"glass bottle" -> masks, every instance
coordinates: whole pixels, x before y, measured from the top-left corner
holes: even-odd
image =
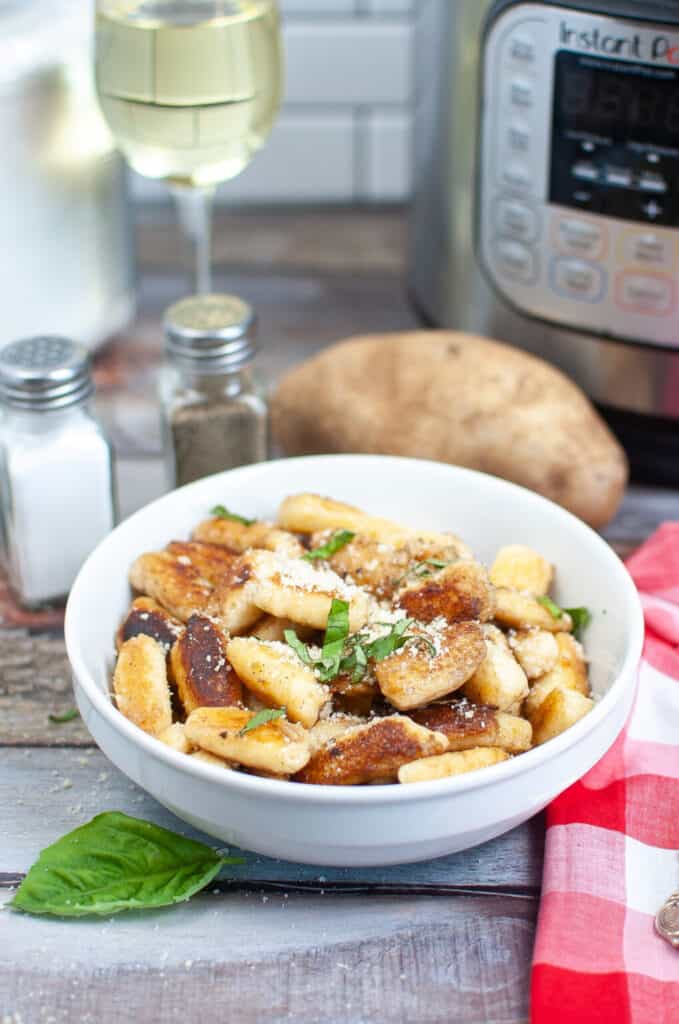
[[[254,337],[255,315],[250,305],[234,295],[210,294],[187,298],[171,306],[165,317],[166,363],[161,372],[160,395],[168,481],[170,487],[180,486],[217,472],[265,460],[268,456],[268,408],[252,366],[256,351]]]
[[[26,606],[37,606],[64,598],[87,556],[115,525],[115,504],[112,448],[89,403],[94,390],[86,348],[62,337],[44,336],[9,343],[0,348],[0,403],[3,412],[0,428],[0,534],[2,558],[11,588]]]

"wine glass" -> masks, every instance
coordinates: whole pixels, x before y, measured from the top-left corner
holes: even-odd
[[[277,0],[97,0],[96,59],[96,83],[101,108],[115,139],[131,166],[144,177],[166,180],[176,200],[181,226],[194,247],[195,293],[209,293],[211,276],[210,237],[212,201],[217,184],[240,174],[269,135],[280,104],[282,88],[282,52]]]

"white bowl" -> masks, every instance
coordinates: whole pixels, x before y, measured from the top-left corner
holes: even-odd
[[[206,478],[157,500],[120,525],[88,558],[72,590],[66,613],[66,640],[79,710],[92,736],[116,766],[180,818],[227,843],[268,855],[320,865],[373,866],[417,861],[448,854],[484,842],[524,822],[590,769],[616,739],[630,711],[643,636],[642,612],[634,585],[618,557],[598,535],[560,507],[528,491],[492,477],[437,463],[391,457],[342,455],[301,458],[261,464]],[[130,723],[111,703],[109,692],[114,660],[114,633],[131,600],[126,571],[136,556],[182,537],[218,502],[251,517],[273,517],[283,496],[303,491],[329,495],[414,526],[452,530],[466,540],[480,559],[489,564],[499,546],[512,542],[532,545],[557,566],[556,599],[564,606],[588,605],[594,616],[585,638],[597,702],[591,713],[564,734],[510,761],[453,779],[405,786],[342,787],[312,786],[264,779],[203,764],[171,750]]]

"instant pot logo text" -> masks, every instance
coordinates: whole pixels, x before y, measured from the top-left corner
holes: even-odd
[[[639,34],[623,35],[605,32],[598,28],[580,29],[573,27],[564,21],[561,25],[560,32],[561,45],[590,53],[640,60],[650,60],[679,66],[679,45],[669,37],[665,35],[650,37]]]

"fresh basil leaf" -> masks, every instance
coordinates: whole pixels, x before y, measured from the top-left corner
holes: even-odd
[[[291,629],[284,630],[284,638],[286,642],[298,656],[303,663],[310,666],[314,663],[305,644],[299,639],[295,631]]]
[[[60,714],[55,714],[51,713],[47,716],[49,721],[54,724],[63,724],[71,721],[79,717],[79,710],[75,709],[70,709]]]
[[[578,639],[591,622],[592,616],[588,608],[584,607],[570,608],[564,610],[571,618],[573,622],[573,632]]]
[[[536,597],[537,602],[547,610],[554,619],[560,619],[563,615],[563,611],[550,597],[545,595]]]
[[[413,575],[419,578],[426,577],[432,575],[432,569],[439,570],[447,567],[451,563],[435,559],[425,559],[410,567],[407,572],[396,580],[394,585],[398,586],[402,581]]]
[[[319,675],[321,681],[327,682],[336,677],[339,672],[345,642],[349,634],[349,602],[337,599],[333,599],[328,617],[321,657],[321,667]]]
[[[109,915],[122,911],[161,907],[188,899],[211,881],[225,863],[243,863],[241,858],[223,858],[210,847],[145,821],[117,812],[107,812],[97,816],[88,823],[67,834],[43,851],[21,884],[11,904],[14,908],[32,914],[77,917],[89,915]]]
[[[242,736],[265,724],[281,718],[286,715],[286,707],[276,709],[272,709],[266,708],[259,711],[254,715],[238,733],[238,736]]]
[[[231,512],[224,505],[216,505],[211,509],[210,514],[214,517],[239,523],[245,526],[252,526],[256,521],[255,519],[250,519]]]
[[[404,635],[412,623],[413,619],[405,618],[400,620],[392,626],[390,633],[371,642],[366,648],[366,653],[367,657],[375,661],[381,661],[401,648],[408,641]]]
[[[343,548],[355,537],[355,533],[348,530],[341,530],[334,533],[326,544],[316,549],[311,550],[303,556],[304,560],[312,561],[318,559],[327,559]]]

